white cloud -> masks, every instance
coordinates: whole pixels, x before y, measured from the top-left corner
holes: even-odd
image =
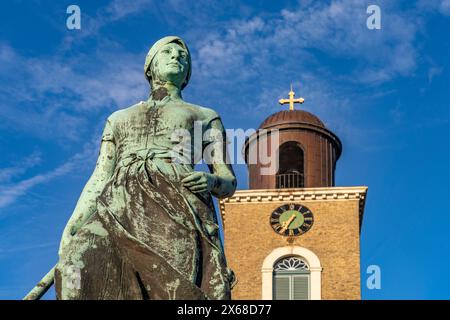
[[[21,175],[31,168],[41,163],[41,152],[35,152],[26,158],[20,161],[16,164],[10,167],[0,168],[0,183],[8,182],[15,177]]]
[[[4,77],[10,77],[15,80],[21,81],[21,92],[16,89],[16,93],[20,92],[19,97],[28,101],[43,98],[48,94],[59,94],[59,98],[72,95],[74,99],[73,107],[78,110],[84,110],[94,108],[105,108],[112,104],[119,105],[125,105],[144,92],[147,88],[142,69],[144,57],[118,51],[110,54],[107,48],[101,48],[87,56],[83,56],[76,58],[66,58],[61,56],[33,58],[27,58],[17,53],[10,47],[3,45],[0,49],[0,57],[3,52],[7,52],[8,60],[3,62],[10,64],[8,68],[2,72]],[[18,87],[15,82],[10,87]]]
[[[382,6],[382,30],[369,30],[366,26],[366,4],[356,0],[336,0],[327,5],[322,2],[309,2],[305,5],[300,5],[296,10],[282,10],[278,15],[264,19],[258,16],[244,21],[235,21],[225,28],[203,36],[197,47],[201,72],[211,71],[218,76],[228,74],[230,70],[236,70],[238,77],[241,72],[240,66],[248,59],[252,67],[258,68],[257,61],[262,55],[268,62],[273,58],[290,59],[306,66],[307,61],[300,60],[307,50],[317,49],[333,58],[348,60],[354,59],[348,74],[351,78],[371,83],[389,80],[397,76],[406,76],[414,71],[416,64],[416,52],[414,42],[417,30],[412,18],[388,5]]]
[[[103,28],[113,23],[143,12],[148,12],[148,9],[154,9],[156,5],[153,0],[136,0],[132,1],[126,0],[112,0],[109,4],[99,9],[94,16],[87,14],[81,7],[82,15],[82,24],[81,29],[76,32],[67,32],[62,42],[61,50],[69,50],[79,45],[82,40],[86,38],[98,37],[101,32]]]
[[[315,74],[318,79],[328,74],[329,66],[317,60],[310,50],[318,50],[334,59],[340,59],[350,67],[339,75],[341,83],[329,83],[326,87],[341,86],[353,82],[379,83],[410,74],[414,71],[416,62],[416,51],[414,47],[416,28],[404,15],[388,6],[382,6],[383,27],[381,31],[367,30],[365,21],[367,17],[365,4],[355,0],[336,0],[328,4],[313,2],[302,3],[294,10],[283,10],[276,14],[262,14],[246,19],[237,19],[227,23],[218,24],[216,28],[188,31],[188,36],[196,40],[192,42],[194,58],[193,83],[209,83],[230,90],[233,85],[236,91],[247,91],[258,86],[265,92],[274,84],[300,80],[302,73]],[[75,140],[86,126],[90,111],[118,109],[145,98],[148,88],[142,74],[142,64],[145,54],[129,54],[106,40],[101,40],[96,51],[86,55],[66,56],[63,50],[53,57],[27,58],[6,45],[0,46],[0,62],[4,62],[3,76],[9,79],[10,85],[0,89],[0,97],[3,107],[0,114],[11,127],[15,126],[45,137],[50,136]],[[178,1],[172,1],[165,7],[161,4],[153,6],[144,1],[133,2],[113,1],[105,8],[98,11],[95,18],[88,18],[86,36],[99,37],[100,28],[111,22],[143,12],[149,13],[164,9],[179,17],[187,14]],[[32,107],[17,110],[14,104],[18,101],[28,102]],[[199,4],[197,9],[204,15],[204,5]],[[220,92],[212,92],[211,97],[220,98]]]
[[[82,32],[68,34],[59,52],[52,57],[47,56],[30,58],[6,45],[0,45],[0,75],[8,81],[0,90],[0,116],[5,120],[3,124],[56,139],[78,139],[85,128],[90,114],[125,107],[145,97],[149,90],[142,73],[144,54],[130,54],[116,44],[101,36],[102,28],[121,19],[144,12],[153,16],[160,14],[168,21],[192,27],[185,34],[194,56],[193,81],[196,85],[190,92],[201,103],[219,104],[237,115],[251,115],[262,119],[277,109],[277,99],[286,94],[292,81],[297,94],[306,97],[305,109],[311,108],[335,130],[353,135],[356,129],[350,115],[359,106],[357,93],[348,91],[356,84],[375,85],[414,73],[417,62],[416,36],[418,32],[414,14],[403,12],[387,2],[382,2],[382,29],[374,31],[366,28],[366,3],[355,0],[335,0],[330,2],[304,1],[295,8],[274,13],[261,12],[254,16],[224,22],[219,20],[220,13],[216,6],[231,7],[235,5],[198,2],[191,5],[177,0],[170,0],[167,5],[143,1],[132,2],[115,0],[104,9],[100,9],[95,17],[87,17],[83,22]],[[33,187],[70,172],[74,161],[70,160],[53,171],[38,175],[9,186],[9,191],[0,197],[0,206],[10,203]],[[84,37],[99,39],[96,51],[85,54],[71,54],[69,49]],[[440,2],[439,8],[445,8],[445,0]],[[336,65],[345,66],[334,73]]]
[[[109,5],[98,11],[95,18],[83,13],[82,30],[76,33],[67,33],[59,48],[53,56],[29,57],[22,54],[7,44],[0,42],[0,57],[2,85],[0,89],[0,117],[5,128],[33,133],[33,137],[49,138],[61,142],[80,139],[85,135],[83,131],[91,115],[101,110],[114,110],[126,107],[144,98],[149,90],[143,74],[144,55],[135,55],[124,51],[117,44],[106,39],[99,41],[95,51],[85,54],[73,54],[74,45],[79,45],[84,38],[99,37],[102,28],[111,23],[142,12],[146,8],[151,7],[152,2],[147,0],[128,1],[120,0],[113,0]],[[82,152],[76,154],[61,165],[49,171],[19,181],[11,182],[12,179],[22,174],[40,161],[40,155],[35,154],[17,165],[0,170],[0,209],[8,206],[35,187],[67,174],[77,168],[86,165],[86,157],[90,159],[98,143],[91,143],[85,145]]]
[[[147,9],[152,8],[154,4],[152,0],[136,0],[132,1],[126,0],[114,0],[106,7],[105,12],[108,15],[106,20],[110,22],[125,18],[125,17],[139,13],[140,13]]]
[[[85,144],[82,151],[76,154],[64,163],[50,171],[43,173],[12,183],[5,183],[0,186],[0,209],[4,208],[15,202],[18,198],[23,196],[33,188],[39,185],[47,183],[57,178],[65,175],[76,170],[81,170],[86,169],[86,167],[93,163],[95,153],[98,148],[98,143],[93,141]]]
[[[417,4],[418,8],[422,10],[430,10],[448,16],[450,16],[450,0],[419,0]]]
[[[12,203],[19,197],[26,193],[30,189],[38,185],[49,181],[56,177],[63,175],[69,172],[73,167],[73,162],[69,162],[47,173],[34,176],[21,181],[12,185],[6,186],[0,186],[0,209],[5,207]]]
[[[444,69],[443,67],[439,67],[433,66],[429,68],[428,73],[428,82],[431,83],[435,77],[440,75],[443,71]]]
[[[442,1],[439,7],[441,13],[445,14],[446,15],[450,15],[450,0],[442,0]]]
[[[382,30],[369,30],[366,24],[368,4],[357,0],[336,0],[332,1],[301,1],[298,6],[270,13],[260,12],[253,17],[237,19],[210,29],[193,30],[187,33],[188,43],[192,43],[194,59],[193,78],[193,98],[213,107],[220,105],[236,118],[251,117],[259,122],[270,114],[284,108],[276,104],[279,98],[286,95],[292,82],[297,95],[306,98],[305,104],[299,108],[308,110],[316,114],[347,143],[361,148],[367,141],[364,135],[372,134],[374,129],[362,129],[355,119],[360,111],[375,101],[381,85],[391,83],[399,78],[413,76],[417,69],[418,59],[417,39],[422,25],[420,13],[414,9],[406,10],[389,1],[378,1],[382,12]]]
[[[11,129],[32,132],[34,136],[62,141],[67,139],[76,140],[80,138],[90,116],[100,110],[114,110],[126,107],[146,97],[149,91],[142,69],[146,52],[139,54],[129,53],[116,43],[100,35],[102,27],[120,20],[144,12],[144,10],[152,7],[152,1],[144,0],[133,1],[113,0],[106,6],[98,10],[94,18],[83,12],[82,30],[75,32],[67,32],[61,44],[54,54],[49,56],[36,56],[30,57],[16,50],[7,44],[0,42],[0,57],[2,86],[0,88],[0,110],[1,126]],[[97,45],[92,52],[79,53],[78,48],[86,38],[98,38]]]
[[[3,79],[3,83],[0,89],[0,99],[2,106],[0,110],[0,115],[3,119],[2,126],[7,126],[14,130],[18,129],[30,132],[37,136],[63,141],[67,139],[76,140],[80,138],[80,132],[86,125],[86,121],[91,115],[99,110],[110,110],[126,107],[142,99],[147,95],[149,90],[142,71],[143,57],[119,51],[109,52],[109,48],[103,48],[89,56],[82,56],[75,58],[67,58],[63,56],[28,58],[18,53],[10,47],[4,44],[0,48],[0,63],[5,66],[0,72]]]
[[[48,242],[46,243],[37,243],[15,246],[14,247],[7,245],[9,246],[3,245],[0,249],[0,258],[2,257],[6,257],[12,254],[27,251],[45,248],[53,248],[58,245],[58,242]],[[3,240],[1,244],[4,244]]]

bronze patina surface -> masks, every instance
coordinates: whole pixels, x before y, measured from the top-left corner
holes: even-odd
[[[214,110],[182,101],[181,91],[188,83],[191,73],[190,53],[185,43],[179,37],[165,37],[154,44],[147,55],[144,70],[152,90],[149,99],[115,112],[108,117],[102,137],[99,157],[94,172],[84,188],[74,211],[63,233],[59,253],[60,259],[55,269],[55,285],[58,299],[229,299],[231,288],[235,280],[233,273],[227,266],[218,230],[217,218],[211,195],[221,198],[233,195],[236,187],[236,181],[232,168],[225,160],[225,131],[220,117]],[[202,134],[212,128],[221,134],[202,135],[200,144],[189,143],[191,150],[186,157],[188,161],[175,161],[171,152],[179,143],[173,139],[173,131],[181,129],[194,135],[194,123],[201,123]],[[194,150],[201,152],[210,147],[209,173],[194,170]],[[74,269],[79,273],[79,281],[74,284]]]

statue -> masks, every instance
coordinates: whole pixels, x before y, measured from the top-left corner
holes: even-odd
[[[219,116],[214,110],[182,101],[181,91],[188,83],[191,73],[191,58],[187,45],[178,37],[171,36],[160,39],[152,46],[146,58],[144,70],[151,87],[151,94],[148,100],[115,112],[108,117],[102,136],[99,157],[94,171],[82,192],[75,209],[63,233],[59,251],[60,260],[56,266],[54,276],[57,299],[230,299],[230,291],[235,281],[234,274],[227,266],[218,231],[218,226],[211,195],[221,198],[231,196],[236,188],[236,180],[232,168],[225,160],[226,148],[224,127]],[[221,133],[208,135],[202,139],[200,149],[213,148],[208,166],[211,173],[194,171],[194,161],[191,151],[189,161],[175,161],[171,152],[177,145],[177,141],[173,141],[173,132],[179,128],[193,133],[194,122],[201,123],[203,132],[212,131]],[[78,271],[78,282],[72,279]]]

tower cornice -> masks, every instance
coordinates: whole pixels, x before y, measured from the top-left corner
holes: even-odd
[[[360,227],[362,223],[365,204],[368,188],[367,186],[355,186],[351,187],[331,187],[309,188],[277,189],[261,189],[239,190],[236,191],[233,196],[219,200],[219,205],[223,220],[226,219],[225,204],[242,203],[256,203],[285,202],[300,202],[305,201],[309,202],[318,201],[322,202],[327,201],[347,201],[352,200],[359,201],[359,207]]]

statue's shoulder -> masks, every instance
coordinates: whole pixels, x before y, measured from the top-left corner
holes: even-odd
[[[219,114],[214,110],[214,109],[202,106],[197,105],[190,103],[186,103],[189,107],[193,109],[197,115],[199,120],[207,122],[211,121],[216,118],[220,118]]]
[[[118,123],[116,122],[126,121],[131,117],[132,117],[140,111],[145,102],[143,101],[140,102],[125,108],[120,109],[114,112],[108,117],[108,121],[112,123]]]

